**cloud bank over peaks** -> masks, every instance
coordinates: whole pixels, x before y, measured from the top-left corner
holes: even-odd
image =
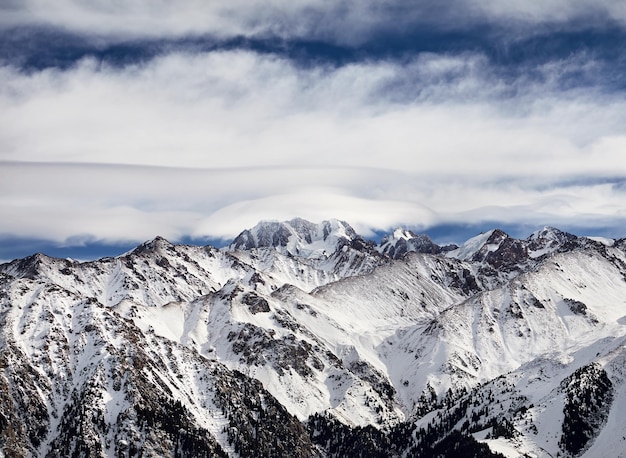
[[[402,225],[420,231],[439,226],[483,224],[596,228],[619,238],[625,215],[626,82],[626,35],[624,8],[617,2],[428,2],[282,2],[222,2],[143,0],[135,2],[0,0],[0,238],[24,237],[64,244],[143,241],[159,234],[173,240],[192,238],[228,238],[264,219],[288,220],[298,215],[314,222],[334,217],[347,221],[364,235]]]
[[[297,215],[311,221],[320,221],[338,215],[365,236],[399,226],[411,227],[421,232],[435,226],[447,224],[479,225],[487,221],[491,225],[522,225],[533,230],[546,224],[568,229],[572,228],[607,229],[612,236],[621,237],[624,221],[624,181],[598,181],[551,183],[547,188],[545,180],[523,180],[483,181],[456,175],[432,177],[382,169],[316,168],[265,168],[206,170],[91,164],[4,163],[0,207],[4,216],[1,235],[47,240],[67,245],[97,242],[117,243],[148,240],[159,234],[173,241],[190,237],[197,239],[227,239],[262,220],[285,220]]]

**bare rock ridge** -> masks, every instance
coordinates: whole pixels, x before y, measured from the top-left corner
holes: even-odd
[[[243,232],[226,248],[177,245],[159,237],[119,256],[84,263],[37,254],[0,265],[0,457],[113,456],[283,456],[314,457],[374,456],[378,457],[435,456],[619,456],[626,447],[626,427],[622,416],[626,401],[626,241],[580,237],[547,227],[518,240],[497,229],[475,236],[459,246],[440,247],[427,237],[398,227],[377,244],[362,237],[346,222],[331,219],[318,224],[295,218],[285,222],[263,222]]]

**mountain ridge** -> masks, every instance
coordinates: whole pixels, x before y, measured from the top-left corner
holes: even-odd
[[[626,243],[623,238],[608,244],[545,227],[519,241],[496,229],[479,235],[459,247],[434,253],[426,238],[398,229],[378,245],[364,239],[342,221],[317,224],[298,219],[283,223],[264,224],[226,249],[172,244],[159,236],[118,257],[82,262],[36,255],[0,265],[0,315],[2,319],[0,375],[0,448],[17,456],[94,455],[134,456],[141,452],[175,456],[252,456],[265,449],[270,456],[342,456],[360,449],[372,456],[430,456],[437,450],[449,457],[461,442],[484,457],[502,451],[506,456],[537,455],[583,456],[587,453],[614,455],[624,446],[618,412],[626,403],[625,376],[619,365],[626,357]],[[391,252],[393,243],[418,239]],[[583,437],[575,434],[582,424],[589,433]],[[596,400],[580,406],[579,398]],[[228,386],[240,386],[240,396]]]

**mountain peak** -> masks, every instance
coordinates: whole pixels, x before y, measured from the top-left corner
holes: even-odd
[[[380,253],[395,259],[399,258],[408,252],[415,252],[433,254],[441,253],[442,249],[436,244],[425,234],[415,234],[413,231],[400,227],[395,229],[392,233],[383,237],[380,244],[377,249]]]
[[[463,260],[470,260],[485,247],[494,245],[498,239],[503,239],[506,234],[502,231],[498,229],[494,229],[489,231],[481,233],[469,239],[458,248],[447,253],[447,256]]]
[[[156,236],[154,239],[147,241],[140,245],[131,252],[135,254],[139,254],[149,252],[157,252],[168,249],[171,249],[174,245],[170,242],[161,236]]]
[[[351,226],[346,222],[334,219],[323,221],[317,224],[301,218],[295,218],[291,220],[282,222],[274,221],[262,221],[252,228],[244,230],[233,241],[229,247],[230,250],[246,250],[256,248],[272,247],[286,254],[315,258],[331,254],[359,237]]]
[[[7,264],[4,272],[8,274],[26,278],[35,278],[39,272],[42,265],[53,259],[42,253],[36,253],[24,258],[14,260]]]
[[[396,239],[404,239],[406,240],[411,239],[417,237],[417,234],[410,230],[400,227],[398,227],[393,230],[391,237],[395,238]],[[385,237],[386,238],[389,236]]]
[[[493,244],[500,243],[504,240],[511,237],[508,234],[502,230],[498,228],[496,228],[491,231],[490,230],[490,235],[486,242],[488,244]]]
[[[528,247],[531,257],[536,258],[549,253],[555,252],[563,246],[573,242],[578,238],[574,235],[550,226],[546,226],[540,230],[536,231],[527,238]]]
[[[543,228],[532,233],[528,238],[528,240],[544,239],[553,240],[559,240],[568,234],[562,231],[557,228],[550,226],[544,226]]]

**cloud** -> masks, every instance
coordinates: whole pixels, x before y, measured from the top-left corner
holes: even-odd
[[[365,167],[418,171],[422,173],[504,173],[515,162],[515,174],[553,174],[625,172],[619,162],[626,108],[621,100],[591,88],[563,91],[549,78],[542,82],[517,80],[503,82],[481,55],[420,55],[408,64],[391,61],[364,62],[337,67],[319,66],[303,69],[282,58],[241,51],[222,51],[200,54],[170,54],[142,64],[116,69],[86,59],[67,71],[52,69],[27,73],[6,66],[0,70],[4,84],[0,92],[0,121],[5,128],[0,133],[1,159],[6,161],[81,162],[210,168],[315,165],[351,166],[356,162]],[[554,79],[569,66],[567,62],[547,70]],[[511,85],[519,88],[510,96]]]
[[[514,0],[474,0],[469,3],[472,9],[479,10],[478,14],[492,20],[501,20],[506,19],[526,23],[563,23],[584,21],[587,26],[595,21],[608,18],[612,20],[624,23],[626,19],[626,8],[623,4],[609,0],[592,1],[588,0],[578,0],[574,1],[564,0],[552,0],[548,2],[536,1],[518,2]]]
[[[554,0],[549,2],[531,1],[472,0],[440,2],[425,0],[414,2],[394,0],[384,2],[344,0],[329,2],[318,0],[306,0],[295,2],[280,0],[265,1],[234,0],[223,2],[192,0],[136,0],[132,2],[111,2],[99,0],[58,0],[52,3],[45,0],[25,0],[18,2],[6,0],[0,3],[0,26],[7,28],[19,26],[36,26],[51,27],[114,41],[142,38],[168,37],[173,38],[194,35],[211,35],[219,38],[272,36],[293,39],[305,38],[338,43],[357,44],[376,39],[385,34],[405,34],[420,27],[431,26],[447,29],[463,29],[491,24],[511,32],[512,25],[517,31],[545,25],[576,25],[584,27],[612,22],[623,25],[626,21],[626,9],[621,2],[609,0]]]
[[[505,181],[483,180],[479,177],[450,175],[430,177],[413,172],[358,168],[262,168],[211,170],[144,167],[123,165],[12,163],[3,165],[4,177],[0,210],[4,216],[0,230],[0,235],[52,240],[59,244],[78,245],[85,243],[142,241],[160,234],[174,241],[189,236],[196,238],[229,238],[262,219],[288,219],[297,215],[315,221],[335,217],[347,220],[366,236],[373,230],[385,230],[401,224],[423,230],[436,225],[454,223],[474,224],[486,221],[499,221],[511,224],[592,227],[626,219],[623,187],[614,182],[575,180],[546,187],[545,180],[519,178]]]
[[[506,75],[484,54],[468,52],[424,53],[399,59],[366,60],[340,65],[314,62],[305,67],[278,55],[236,50],[204,52],[170,52],[141,63],[118,67],[87,58],[66,69],[23,70],[8,64],[0,68],[0,174],[0,235],[30,237],[74,244],[92,241],[141,241],[159,234],[174,240],[186,237],[230,237],[261,219],[286,219],[296,215],[315,220],[333,217],[347,220],[364,233],[403,224],[422,229],[447,223],[492,221],[587,226],[625,220],[624,191],[615,179],[626,176],[623,152],[626,145],[626,102],[593,82],[593,76],[606,65],[580,53]],[[586,86],[562,84],[574,69],[587,75]]]

